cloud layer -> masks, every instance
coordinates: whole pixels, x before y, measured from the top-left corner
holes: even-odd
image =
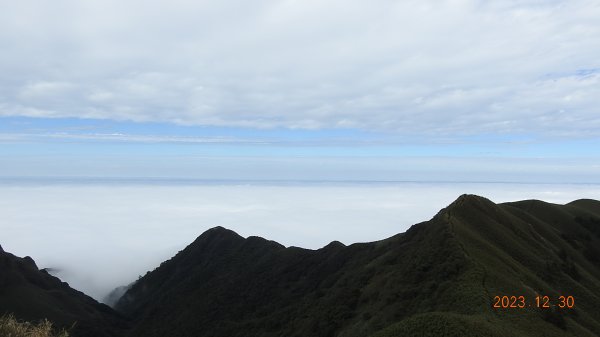
[[[600,185],[454,184],[426,184],[404,183],[399,184],[255,186],[251,185],[207,186],[155,185],[115,185],[81,184],[47,185],[0,185],[0,213],[3,217],[1,244],[5,250],[21,256],[31,255],[40,267],[55,267],[59,276],[76,288],[100,299],[116,286],[127,284],[184,248],[206,229],[219,225],[233,229],[243,236],[258,235],[289,245],[318,249],[335,239],[348,244],[382,239],[404,231],[411,225],[428,219],[463,193],[479,194],[498,202],[535,198],[553,202],[564,203],[580,198],[600,198]]]
[[[0,58],[0,116],[73,117],[260,128],[352,128],[389,131],[421,137],[460,136],[487,133],[512,134],[532,134],[542,137],[599,137],[600,123],[596,98],[600,96],[600,6],[597,1],[508,1],[496,2],[469,0],[426,1],[251,1],[127,1],[57,1],[42,3],[26,0],[4,5],[0,15],[0,45],[4,46]]]

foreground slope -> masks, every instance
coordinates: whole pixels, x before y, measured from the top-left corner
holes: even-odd
[[[136,322],[130,336],[380,336],[597,336],[600,332],[600,203],[592,200],[581,200],[565,205],[555,205],[533,200],[497,205],[482,197],[463,195],[429,221],[415,225],[406,232],[378,242],[354,244],[348,247],[336,241],[317,251],[284,246],[258,237],[244,238],[220,226],[207,231],[186,248],[135,283],[118,302],[117,308]],[[539,309],[534,306],[536,295],[551,297],[555,303],[558,296],[574,296],[576,303],[575,309]],[[501,309],[492,308],[495,296],[525,296],[532,307]]]
[[[120,315],[107,306],[100,304],[93,299],[80,292],[73,289],[67,284],[43,270],[39,270],[34,261],[30,257],[20,258],[3,251],[0,246],[0,316],[7,314],[13,314],[17,319],[36,322],[46,319],[50,321],[58,328],[68,328],[71,336],[99,337],[118,336],[122,335],[125,322]]]

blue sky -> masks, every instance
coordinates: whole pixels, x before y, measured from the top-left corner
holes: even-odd
[[[4,117],[0,129],[2,164],[0,175],[6,178],[26,177],[92,177],[159,178],[243,180],[341,180],[388,181],[440,181],[598,183],[598,148],[596,139],[575,139],[571,140],[537,139],[520,135],[486,135],[430,141],[408,141],[392,133],[357,130],[301,130],[275,129],[261,130],[233,127],[182,126],[166,123],[119,122],[108,120],[30,118],[26,117]]]
[[[71,176],[179,177],[205,179],[285,179],[438,180],[600,182],[600,113],[597,102],[600,92],[600,5],[595,1],[478,1],[474,0],[420,1],[281,1],[263,0],[247,4],[236,2],[176,1],[167,3],[136,1],[38,2],[28,0],[4,4],[0,17],[0,72],[0,177]]]

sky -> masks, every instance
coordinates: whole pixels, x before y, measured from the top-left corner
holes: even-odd
[[[334,239],[347,243],[378,239],[401,232],[416,222],[426,220],[462,193],[478,193],[499,202],[531,198],[563,203],[583,197],[599,199],[600,167],[600,3],[596,0],[517,0],[489,1],[465,0],[343,0],[172,1],[110,0],[68,1],[0,0],[0,242],[7,251],[33,256],[40,265],[60,268],[65,279],[99,299],[111,286],[122,285],[184,247],[204,230],[219,224],[247,235],[260,235],[290,245],[317,248]]]
[[[597,102],[600,87],[600,2],[583,0],[565,1],[338,1],[139,1],[26,1],[0,1],[0,74],[0,176],[131,176],[146,175],[208,179],[239,179],[240,172],[230,172],[231,163],[238,167],[254,162],[242,173],[244,179],[331,179],[340,166],[353,167],[354,173],[339,175],[342,180],[463,180],[464,176],[452,172],[426,175],[401,170],[403,166],[426,172],[431,166],[455,168],[457,162],[464,161],[463,170],[475,169],[475,180],[524,181],[598,182],[600,119]],[[546,172],[556,165],[561,174]]]

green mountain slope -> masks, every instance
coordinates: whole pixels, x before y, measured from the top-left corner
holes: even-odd
[[[84,294],[69,287],[69,285],[50,275],[45,270],[39,270],[34,261],[30,257],[20,258],[3,251],[0,246],[0,316],[7,314],[12,314],[20,320],[38,322],[48,318],[56,328],[67,328],[71,336],[98,337],[121,336],[127,325],[126,321],[109,307],[99,303]]]
[[[533,200],[497,205],[482,197],[463,195],[429,221],[412,226],[407,232],[381,241],[347,246],[334,242],[319,250],[286,248],[274,242],[255,237],[243,238],[231,231],[218,227],[204,233],[185,249],[136,282],[118,302],[117,308],[135,321],[130,336],[379,336],[597,336],[600,332],[600,201],[580,200],[564,205],[555,205]],[[524,296],[528,302],[525,308],[493,309],[494,296]],[[560,295],[575,298],[575,308],[536,308],[536,296],[547,296],[555,306]]]
[[[117,309],[132,320],[131,324],[106,306],[100,304],[38,268],[30,257],[19,258],[0,249],[0,315],[13,312],[17,318],[34,322],[47,318],[59,327],[69,327],[76,321],[73,336],[337,336],[342,337],[365,336],[599,336],[600,329],[600,201],[580,199],[563,206],[531,200],[496,205],[487,199],[470,195],[463,195],[428,221],[413,226],[406,232],[384,240],[347,246],[335,241],[317,251],[290,247],[256,237],[244,238],[229,230],[217,227],[205,232],[186,248],[132,285],[117,304]],[[493,308],[497,296],[523,296],[523,308]],[[561,295],[575,300],[573,308],[559,308]],[[538,308],[536,297],[543,301],[548,296],[549,308]]]

